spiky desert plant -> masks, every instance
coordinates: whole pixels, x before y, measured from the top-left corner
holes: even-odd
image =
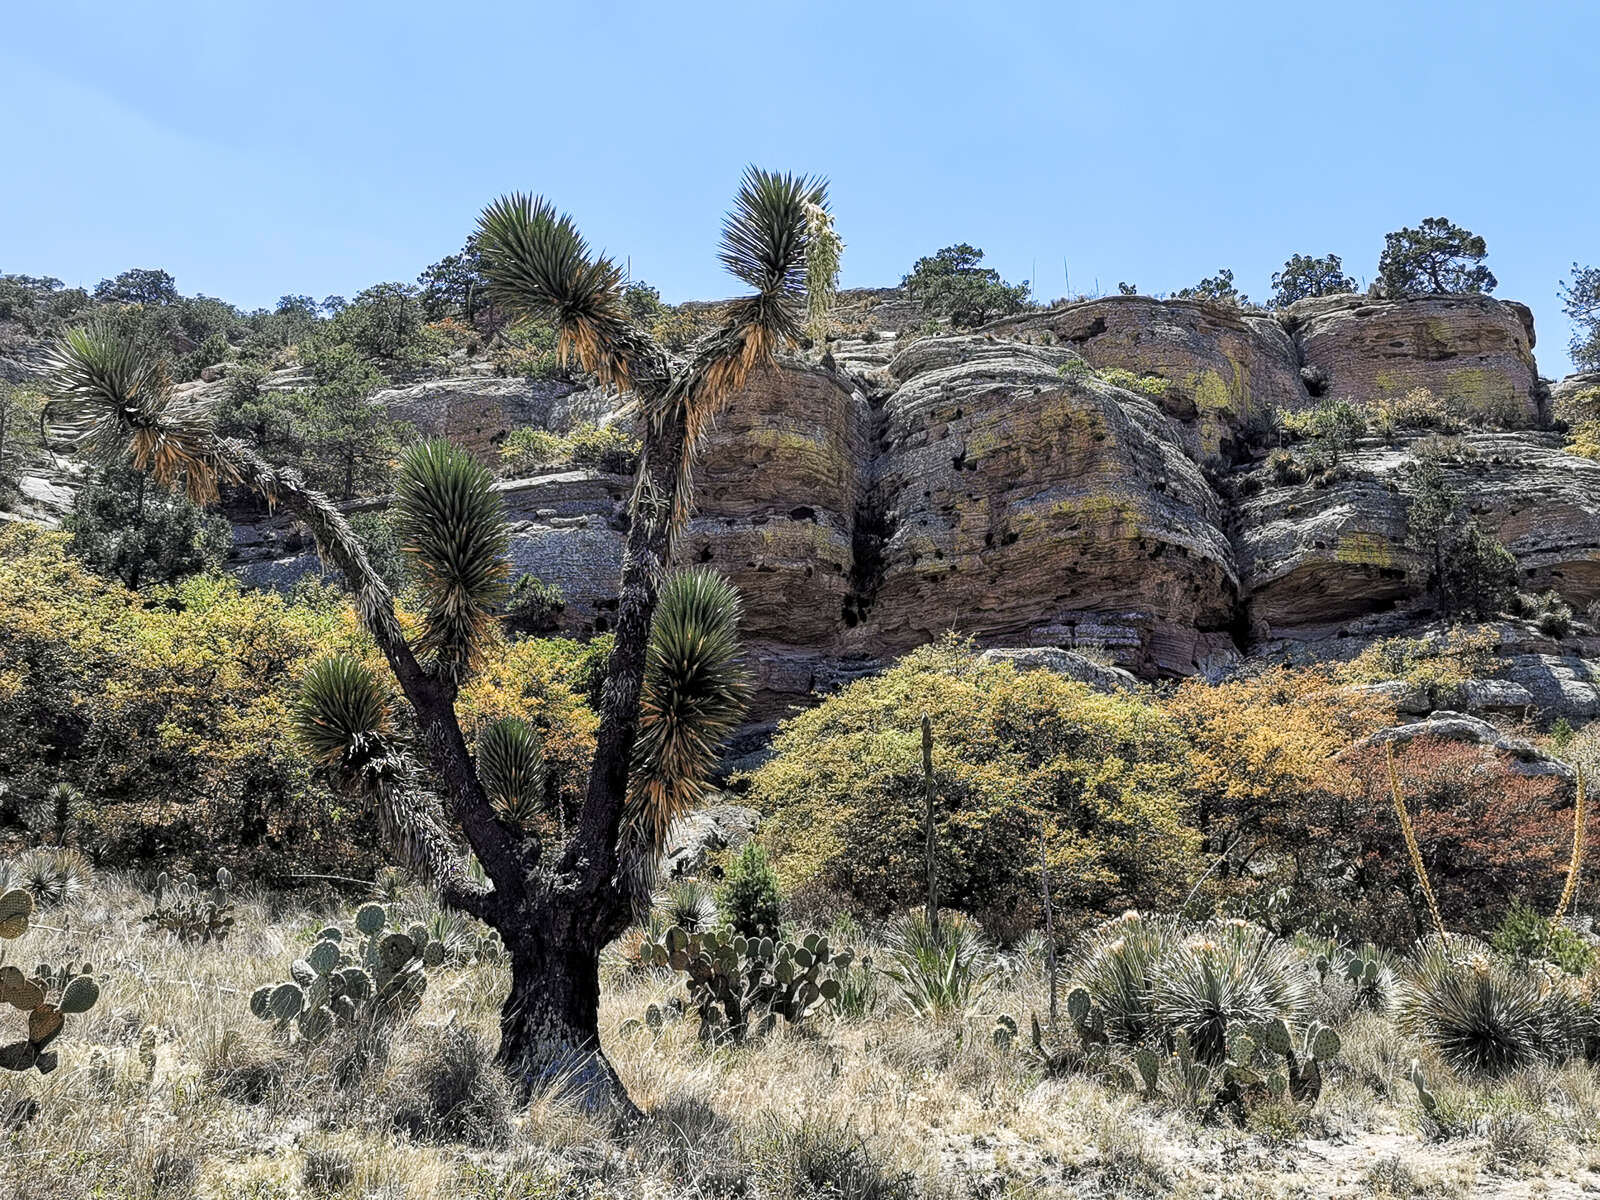
[[[328,669],[300,720],[316,753],[339,769],[353,768],[378,803],[380,822],[398,856],[437,885],[446,904],[488,923],[503,939],[513,981],[502,1010],[500,1058],[522,1094],[556,1080],[590,1103],[629,1102],[599,1043],[599,955],[645,906],[670,807],[696,799],[702,783],[670,774],[704,769],[736,695],[728,650],[735,614],[690,600],[729,596],[707,582],[667,589],[675,539],[688,517],[697,447],[716,416],[755,371],[768,367],[803,328],[810,249],[819,244],[828,207],[822,181],[752,169],[746,172],[722,232],[721,261],[754,290],[726,306],[724,319],[679,358],[631,321],[622,299],[623,274],[613,259],[592,252],[573,221],[544,199],[513,194],[488,206],[476,239],[492,299],[512,316],[539,315],[555,324],[560,352],[605,384],[629,393],[643,439],[630,501],[614,637],[602,680],[599,728],[586,793],[569,836],[548,847],[539,827],[505,820],[491,799],[458,720],[456,701],[503,597],[505,529],[494,481],[463,452],[437,442],[415,447],[403,457],[396,489],[395,523],[422,600],[422,636],[413,644],[399,618],[392,593],[339,509],[291,468],[274,468],[242,442],[217,437],[198,398],[179,398],[130,341],[105,324],[76,329],[53,348],[50,370],[52,424],[59,436],[100,455],[132,451],[135,464],[203,500],[215,497],[220,481],[234,481],[287,510],[311,529],[324,560],[342,572],[362,619],[413,717],[407,741],[367,702],[377,681],[349,666]],[[686,680],[702,688],[722,673],[722,688],[682,697],[662,694]],[[651,657],[655,629],[677,648]],[[655,682],[648,707],[641,704],[648,674]]]
[[[492,801],[507,819],[522,824],[535,819],[541,811],[546,788],[546,764],[538,736],[524,720],[507,717],[488,725],[480,737],[476,749],[479,770]]]
[[[890,927],[882,972],[895,983],[902,999],[916,1014],[938,1018],[970,1011],[986,993],[996,977],[995,955],[978,926],[957,911],[944,914],[937,927],[930,924],[925,911],[913,911],[897,919]]]
[[[1499,958],[1490,948],[1469,938],[1431,938],[1419,944],[1404,966],[1397,1004],[1397,1022],[1402,1031],[1434,1047],[1451,1066],[1467,1072],[1494,1073],[1562,1056],[1563,1036],[1559,1027],[1560,1012],[1548,978]]]
[[[124,453],[131,454],[133,465],[164,486],[182,485],[196,504],[217,499],[219,479],[232,474],[215,453],[214,418],[210,406],[197,395],[174,393],[161,362],[147,357],[138,341],[120,334],[107,319],[69,330],[47,356],[46,367],[51,383],[50,419],[56,436],[69,440],[87,457],[104,464],[116,463]]]
[[[1108,1032],[1120,1041],[1136,1045],[1146,1040],[1157,1028],[1153,999],[1154,986],[1162,963],[1184,936],[1184,925],[1174,918],[1142,915],[1132,910],[1100,926],[1089,938],[1073,970],[1072,978],[1083,988],[1095,1008],[1103,1013]]]
[[[1186,1035],[1197,1059],[1211,1064],[1227,1058],[1229,1026],[1239,1024],[1251,1026],[1276,1020],[1295,1025],[1306,1009],[1311,989],[1311,974],[1291,944],[1276,938],[1263,928],[1240,921],[1216,921],[1197,928],[1163,956],[1151,985],[1151,1010],[1162,1037],[1169,1040],[1181,1032]]]
[[[56,906],[76,900],[94,880],[94,869],[88,859],[75,849],[40,847],[23,855],[17,865],[20,880],[40,906]]]
[[[725,738],[734,730],[744,710],[748,683],[741,663],[737,628],[741,610],[738,593],[727,580],[711,571],[702,569],[676,574],[662,586],[653,634],[650,640],[640,702],[641,728],[634,744],[629,796],[621,830],[624,842],[637,847],[665,846],[669,824],[698,803]],[[643,884],[652,886],[656,854],[638,853],[634,862],[651,873]]]
[[[689,933],[697,933],[714,927],[719,914],[714,892],[706,885],[697,880],[685,879],[674,882],[656,901],[654,912],[667,927],[677,926]]]

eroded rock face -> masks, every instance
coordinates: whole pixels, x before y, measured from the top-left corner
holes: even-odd
[[[1424,387],[1439,397],[1460,400],[1467,411],[1495,416],[1513,423],[1531,424],[1540,418],[1532,314],[1526,307],[1480,295],[1419,295],[1379,302],[1358,296],[1336,296],[1304,300],[1289,307],[1284,314],[1305,365],[1321,375],[1317,388],[1329,395],[1362,403]]]
[[[1425,619],[1419,564],[1405,534],[1418,435],[1359,443],[1329,486],[1279,484],[1260,462],[1237,499],[1218,494],[1215,456],[1247,458],[1244,435],[1268,409],[1300,409],[1324,394],[1366,400],[1420,386],[1521,423],[1600,379],[1594,375],[1541,385],[1534,372],[1532,322],[1524,308],[1485,297],[1319,298],[1277,314],[1192,302],[1116,296],[1007,319],[974,334],[917,339],[922,319],[895,289],[853,293],[826,356],[791,360],[752,379],[710,435],[697,474],[695,515],[681,542],[683,560],[724,570],[745,597],[744,633],[758,690],[752,716],[762,722],[952,629],[1031,662],[1095,643],[1142,676],[1218,672],[1245,652],[1326,654],[1411,630]],[[1577,611],[1600,597],[1600,464],[1566,454],[1554,432],[1467,433],[1464,454],[1444,469],[1477,518],[1517,554],[1526,590],[1557,589]],[[515,567],[561,587],[567,632],[604,632],[614,621],[630,479],[565,469],[503,481]],[[450,436],[490,462],[511,429],[529,425],[564,434],[578,422],[623,420],[617,396],[600,389],[495,377],[478,361],[451,377],[387,389],[375,399],[428,434]],[[1499,671],[1463,692],[1459,705],[1498,714],[1527,707],[1582,719],[1600,714],[1599,648],[1571,639],[1502,646]],[[236,526],[237,570],[251,582],[283,586],[317,566],[313,546],[287,519],[254,514]],[[12,513],[56,521],[70,500],[71,478],[45,470],[29,479]],[[30,374],[39,348],[5,344],[3,373]],[[1167,384],[1126,391],[1096,376],[1109,367]],[[308,385],[293,368],[267,377],[268,389]],[[225,387],[225,374],[184,390]]]
[[[1263,469],[1258,477],[1268,480],[1261,491],[1235,504],[1234,541],[1251,619],[1266,638],[1283,630],[1332,625],[1418,599],[1426,571],[1407,539],[1407,514],[1421,435],[1409,435],[1390,445],[1368,438],[1341,464],[1349,477],[1324,487],[1310,482],[1276,487]],[[1449,484],[1463,498],[1474,517],[1516,555],[1526,591],[1557,590],[1577,610],[1600,598],[1600,463],[1564,452],[1560,435],[1531,433],[1473,433],[1462,437],[1463,455],[1440,463]]]
[[[1237,578],[1220,503],[1183,447],[1175,423],[1150,400],[1059,369],[1077,357],[1072,351],[976,336],[913,343],[890,367],[902,384],[885,402],[883,444],[875,487],[885,529],[880,569],[866,597],[866,617],[852,635],[897,652],[953,629],[1001,644],[1067,644],[1083,640],[1115,640],[1141,668],[1180,673],[1196,671],[1204,634],[1227,626],[1237,594]]]
[[[425,436],[450,438],[484,460],[493,461],[507,432],[522,426],[551,429],[551,419],[561,402],[577,390],[572,384],[490,376],[471,376],[406,385],[377,392],[373,401],[384,406],[393,418],[410,422]]]
[[[1186,448],[1199,460],[1220,453],[1247,422],[1270,409],[1295,410],[1308,403],[1296,347],[1282,324],[1273,315],[1229,306],[1188,301],[1115,296],[1065,306],[1042,313],[1025,315],[987,328],[1008,337],[1036,338],[1045,332],[1077,351],[1095,368],[1117,367],[1170,381],[1159,401],[1166,412],[1184,423]]]

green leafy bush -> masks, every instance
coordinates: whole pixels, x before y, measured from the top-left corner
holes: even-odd
[[[1017,671],[1010,663],[982,663],[967,642],[950,639],[914,651],[881,675],[857,682],[782,726],[771,758],[748,777],[750,804],[771,815],[768,838],[779,874],[788,885],[811,880],[883,915],[925,902],[923,783],[919,719],[927,712],[935,734],[937,869],[942,902],[965,911],[1038,912],[1038,852],[1018,853],[1018,846],[1036,847],[1043,835],[1061,920],[1071,926],[1126,907],[1137,897],[1153,905],[1176,901],[1187,887],[1198,842],[1182,790],[1182,734],[1172,719],[1134,695],[1104,695],[1047,671]]]
[[[1503,955],[1522,962],[1544,961],[1555,964],[1569,975],[1583,976],[1596,964],[1595,950],[1580,934],[1564,925],[1555,923],[1519,900],[1506,913],[1490,939],[1494,949]]]
[[[569,460],[570,448],[564,439],[548,431],[531,427],[520,427],[510,432],[500,446],[501,471],[506,474],[517,474]]]
[[[1101,380],[1113,386],[1155,399],[1159,399],[1166,394],[1170,387],[1170,380],[1155,375],[1141,374],[1119,367],[1101,369],[1096,373]]]
[[[762,846],[751,841],[745,845],[729,865],[722,885],[717,894],[716,906],[725,928],[744,937],[775,936],[780,928],[782,904],[778,878]]]
[[[637,466],[640,444],[638,439],[614,425],[601,427],[581,422],[573,428],[567,436],[570,461],[576,466],[584,466],[614,474],[631,474]]]

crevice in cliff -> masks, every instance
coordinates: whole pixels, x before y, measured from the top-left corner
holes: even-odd
[[[884,409],[886,395],[868,392],[870,419],[868,467],[862,493],[854,510],[851,532],[852,555],[848,591],[842,603],[841,620],[846,628],[853,628],[866,620],[874,605],[885,570],[885,548],[894,531],[894,521],[886,503],[879,475],[887,450],[887,419]]]

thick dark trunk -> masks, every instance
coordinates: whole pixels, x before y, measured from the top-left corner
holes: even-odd
[[[638,1112],[600,1045],[598,1021],[599,991],[599,951],[583,945],[552,946],[541,942],[516,945],[511,950],[512,987],[501,1014],[501,1043],[498,1060],[509,1076],[520,1100],[552,1087],[591,1110],[611,1110],[626,1116]]]

